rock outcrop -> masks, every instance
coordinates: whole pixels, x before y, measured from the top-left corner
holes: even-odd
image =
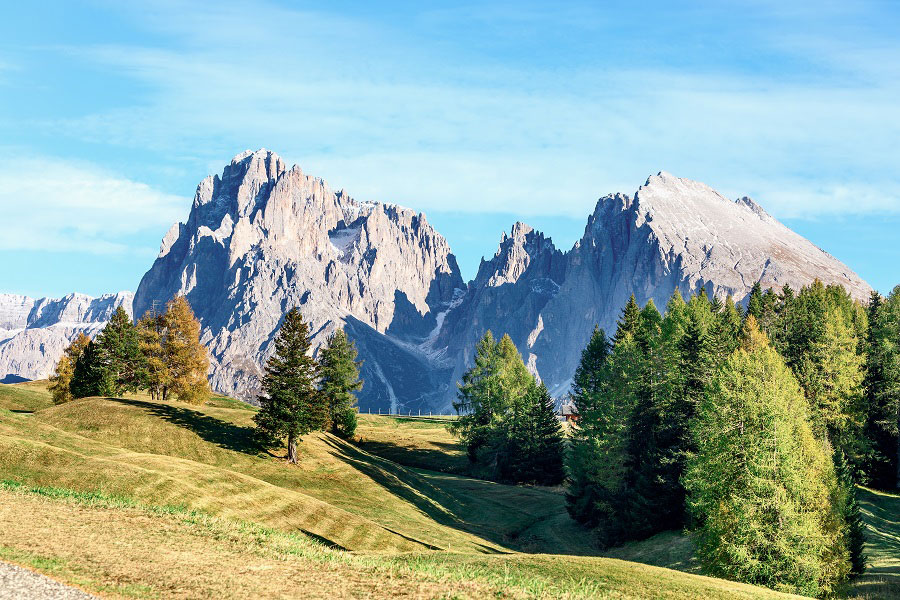
[[[51,374],[64,350],[75,337],[82,332],[92,337],[100,331],[118,307],[123,306],[130,315],[133,295],[129,291],[116,294],[108,294],[95,298],[82,294],[71,294],[59,299],[44,298],[34,299],[26,296],[10,294],[0,294],[0,382],[11,382],[46,378]]]
[[[208,176],[198,187],[188,221],[174,225],[164,239],[157,259],[140,283],[134,301],[135,315],[142,315],[156,302],[162,304],[177,294],[187,297],[202,325],[201,337],[212,355],[211,382],[215,390],[250,400],[258,393],[262,365],[273,350],[273,341],[285,311],[299,306],[312,329],[314,346],[318,348],[337,327],[346,327],[364,359],[361,406],[387,409],[413,397],[423,401],[435,393],[447,376],[437,371],[421,346],[464,285],[447,241],[433,229],[422,214],[390,204],[356,202],[343,191],[332,191],[324,181],[304,174],[297,165],[289,169],[276,154],[263,150],[238,154],[220,176]]]
[[[816,278],[846,286],[855,297],[864,300],[871,288],[843,264],[775,220],[748,197],[730,201],[704,184],[661,173],[652,177],[632,195],[616,194],[601,198],[588,219],[583,236],[567,253],[555,248],[551,240],[523,223],[516,223],[490,260],[482,261],[474,281],[464,285],[447,241],[419,213],[389,204],[359,202],[283,161],[272,152],[263,150],[238,154],[219,176],[206,177],[198,187],[189,217],[165,234],[157,260],[142,279],[133,302],[136,317],[178,295],[186,296],[200,321],[202,340],[211,351],[211,381],[215,390],[252,401],[258,392],[262,370],[285,311],[297,305],[310,325],[316,349],[337,327],[344,327],[360,348],[365,386],[359,397],[362,410],[447,410],[455,396],[457,380],[471,362],[475,342],[487,330],[511,336],[530,369],[559,396],[567,390],[582,349],[595,323],[612,332],[620,310],[632,292],[642,304],[651,299],[662,308],[676,288],[687,294],[704,288],[708,293],[743,300],[757,280],[765,287],[801,287]],[[21,308],[11,299],[0,310],[6,329],[25,327]],[[47,354],[62,352],[61,343],[47,349]],[[31,346],[43,343],[33,332]],[[23,370],[35,376],[40,369]]]
[[[756,282],[779,289],[787,283],[796,290],[818,278],[825,282],[842,284],[859,300],[865,301],[872,289],[848,267],[775,219],[748,197],[730,201],[707,185],[662,172],[648,179],[633,196],[618,193],[601,198],[588,220],[583,237],[563,255],[542,235],[521,224],[514,225],[511,238],[505,235],[493,260],[482,263],[478,276],[470,285],[464,301],[446,316],[447,327],[440,341],[455,358],[454,375],[459,376],[470,361],[475,341],[489,328],[496,334],[509,333],[532,371],[547,383],[553,394],[561,395],[567,391],[582,349],[596,323],[612,335],[620,311],[633,292],[641,305],[652,299],[661,310],[676,289],[687,295],[702,289],[721,298],[729,295],[742,302]]]

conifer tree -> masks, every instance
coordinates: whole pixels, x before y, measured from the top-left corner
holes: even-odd
[[[834,477],[833,463],[811,431],[806,402],[793,375],[750,316],[747,320],[743,346],[725,362],[713,379],[699,407],[695,430],[697,453],[692,459],[685,479],[690,508],[698,527],[695,534],[700,560],[711,574],[786,591],[815,596],[830,593],[846,576],[850,567],[840,530],[829,526],[835,513],[827,482]]]
[[[873,486],[883,489],[894,489],[898,484],[898,455],[900,451],[900,286],[896,286],[885,301],[874,292],[869,304],[869,330],[867,344],[865,385],[865,423],[864,434],[869,447],[866,463],[867,478]]]
[[[114,383],[105,362],[105,358],[101,349],[95,341],[90,341],[85,347],[75,362],[70,388],[73,398],[80,398],[94,396],[112,396],[114,392]]]
[[[561,483],[565,477],[564,465],[564,448],[563,433],[555,409],[555,404],[546,387],[541,385],[531,385],[523,400],[523,409],[519,417],[509,423],[505,460],[500,465],[500,481],[552,486]]]
[[[849,554],[851,575],[861,575],[865,570],[868,559],[864,549],[866,539],[865,532],[865,525],[862,519],[860,507],[858,502],[856,482],[853,476],[849,462],[840,450],[836,450],[834,460],[836,475],[836,486],[834,502],[836,515],[843,529],[844,544]]]
[[[357,424],[356,397],[354,393],[362,388],[363,384],[359,377],[361,362],[356,361],[358,353],[354,342],[350,341],[342,329],[338,329],[328,338],[327,343],[320,351],[319,356],[320,369],[319,391],[328,407],[328,425],[331,432],[341,437],[348,438],[353,437]]]
[[[174,394],[181,401],[196,404],[202,404],[210,398],[210,391],[208,379],[209,361],[206,349],[200,342],[199,337],[200,325],[194,315],[186,298],[180,295],[169,302],[165,316],[165,333],[163,350],[169,376],[168,390]]]
[[[54,373],[50,378],[50,384],[49,389],[55,404],[61,404],[69,401],[74,398],[70,388],[76,364],[85,349],[90,342],[90,338],[83,333],[79,333],[75,340],[66,348],[55,369]]]
[[[142,374],[144,369],[144,361],[140,345],[139,334],[132,321],[123,307],[119,306],[114,313],[95,341],[99,352],[102,356],[107,375],[111,384],[111,393],[118,397],[127,391],[137,391],[141,385]]]
[[[613,393],[610,359],[612,348],[603,330],[595,327],[587,346],[582,351],[581,360],[574,377],[572,395],[579,417],[578,423],[572,434],[567,464],[570,483],[567,495],[567,509],[574,519],[592,528],[607,524],[613,516],[624,473],[624,441],[627,413],[617,401],[622,398]],[[619,346],[620,350],[626,342],[622,341]]]
[[[500,379],[501,362],[496,343],[490,330],[477,342],[473,366],[463,374],[462,382],[458,386],[458,400],[453,405],[459,416],[451,425],[451,429],[461,440],[466,449],[471,463],[477,463],[482,450],[491,451],[494,429],[505,408],[501,390]]]
[[[275,351],[266,364],[262,385],[263,393],[259,398],[260,410],[254,417],[257,429],[263,439],[271,443],[287,438],[288,462],[297,464],[297,442],[302,436],[327,426],[328,407],[316,388],[316,379],[318,375],[318,365],[310,354],[309,328],[298,308],[293,308],[285,316],[275,341]]]
[[[632,294],[623,310],[622,315],[617,323],[617,328],[614,340],[616,343],[626,335],[636,335],[640,322],[640,316],[641,310],[636,301],[634,294]]]

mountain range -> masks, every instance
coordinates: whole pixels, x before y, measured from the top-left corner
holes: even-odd
[[[211,351],[211,380],[214,390],[252,401],[258,392],[261,374],[284,312],[298,305],[309,323],[316,349],[335,329],[343,326],[359,348],[365,385],[359,396],[362,410],[447,411],[456,395],[456,383],[471,361],[475,342],[487,330],[511,336],[530,369],[558,396],[566,392],[582,349],[596,323],[611,333],[620,310],[633,292],[640,304],[652,299],[661,308],[676,289],[687,295],[701,290],[742,301],[757,281],[765,288],[800,287],[816,279],[844,285],[856,299],[865,300],[872,289],[848,267],[776,220],[750,198],[728,199],[704,184],[661,172],[650,177],[632,196],[619,193],[601,197],[587,220],[583,236],[567,252],[555,247],[551,239],[520,221],[502,235],[494,256],[481,262],[474,280],[464,283],[450,246],[421,213],[391,204],[358,201],[265,150],[238,154],[220,175],[206,177],[198,187],[187,220],[175,224],[163,238],[158,257],[142,279],[132,301],[135,317],[179,294],[187,297],[201,324],[201,339]],[[67,341],[79,331],[95,333],[109,315],[100,310],[46,312],[32,318],[36,306],[67,301],[34,301],[20,296],[0,295],[0,376],[46,377]],[[125,293],[96,299],[68,295],[68,303],[112,307],[131,304]]]

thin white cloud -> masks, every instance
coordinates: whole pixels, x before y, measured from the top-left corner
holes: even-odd
[[[872,77],[875,58],[896,55],[900,44],[889,38],[872,38],[853,45],[830,44],[815,32],[798,36],[789,30],[795,15],[770,6],[782,24],[763,37],[773,50],[822,64],[825,72],[799,78],[749,70],[729,72],[673,67],[650,69],[628,65],[598,70],[577,63],[558,70],[453,61],[451,50],[439,43],[417,45],[413,32],[381,30],[361,21],[264,4],[249,12],[245,4],[177,5],[155,4],[135,9],[142,24],[175,40],[174,47],[100,46],[72,49],[87,61],[139,81],[148,91],[141,104],[46,123],[47,130],[100,142],[170,153],[173,148],[199,148],[203,166],[224,162],[236,150],[266,146],[357,197],[402,203],[423,210],[444,209],[575,215],[587,213],[596,197],[611,191],[632,192],[648,174],[661,170],[702,180],[733,195],[752,194],[777,216],[900,211],[895,143],[900,135],[900,113],[895,109],[900,86],[896,77]],[[823,19],[841,19],[845,10],[836,4],[819,16]],[[547,16],[520,11],[516,18],[541,22]],[[425,13],[424,19],[454,18],[441,13]]]
[[[0,238],[0,250],[80,251],[96,254],[124,253],[138,251],[131,237],[143,233],[163,230],[176,220],[183,218],[189,203],[187,199],[159,192],[142,183],[129,180],[89,163],[67,161],[53,158],[10,158],[0,163],[0,211],[3,215],[3,234]]]

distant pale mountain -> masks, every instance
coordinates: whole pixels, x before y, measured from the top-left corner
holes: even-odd
[[[687,294],[701,290],[742,301],[757,280],[766,288],[788,284],[797,289],[815,279],[842,284],[863,301],[872,289],[846,266],[774,219],[748,197],[730,201],[704,184],[662,173],[651,177],[634,195],[616,194],[600,198],[581,238],[567,253],[555,248],[551,240],[521,222],[503,235],[494,257],[482,262],[474,280],[465,285],[447,242],[420,213],[390,204],[359,202],[295,167],[289,169],[275,153],[264,150],[237,155],[220,176],[209,176],[199,184],[187,221],[174,225],[163,240],[158,258],[142,279],[134,299],[134,315],[141,316],[154,302],[162,304],[177,294],[186,295],[202,324],[202,339],[212,353],[211,382],[217,391],[252,400],[258,392],[263,364],[270,354],[283,313],[297,305],[310,323],[316,348],[338,327],[344,327],[359,346],[366,384],[359,397],[363,410],[447,410],[456,394],[456,383],[470,362],[475,342],[488,328],[498,335],[509,333],[529,366],[558,395],[567,390],[581,351],[595,323],[612,332],[618,314],[632,292],[642,304],[651,298],[661,309],[676,288]]]
[[[118,306],[123,306],[130,315],[133,295],[130,291],[116,294],[108,294],[95,298],[82,294],[71,294],[59,299],[46,298],[34,299],[23,295],[0,294],[0,382],[11,382],[46,378],[51,374],[63,351],[78,334],[83,332],[92,337],[101,330]]]

